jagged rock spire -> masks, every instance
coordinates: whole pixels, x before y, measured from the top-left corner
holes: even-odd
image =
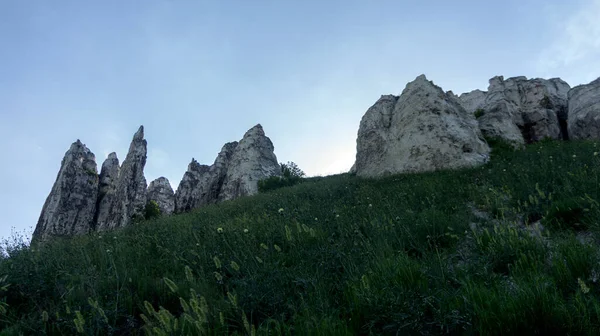
[[[65,154],[55,182],[46,200],[33,235],[33,241],[42,241],[53,236],[66,236],[86,234],[90,231],[93,225],[98,189],[98,179],[97,168],[94,154],[78,139]]]

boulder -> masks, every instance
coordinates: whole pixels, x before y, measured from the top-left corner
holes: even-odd
[[[175,199],[173,190],[167,178],[163,177],[159,177],[150,183],[147,192],[147,200],[156,202],[161,212],[161,214],[168,215],[174,212],[175,204]]]
[[[55,182],[45,202],[33,235],[33,241],[43,241],[52,236],[67,236],[87,234],[92,230],[98,192],[98,175],[94,154],[78,139],[65,154]]]
[[[568,94],[568,128],[570,139],[600,139],[600,77],[586,85],[579,85],[570,90]]]
[[[501,76],[490,78],[488,90],[482,109],[484,113],[478,119],[479,125],[482,132],[486,137],[500,139],[509,143],[518,148],[526,143],[539,141],[545,138],[558,139],[568,139],[567,126],[567,94],[570,88],[567,83],[558,78],[553,78],[548,80],[538,78],[529,80],[523,76],[510,78],[506,80]]]
[[[130,145],[128,153],[120,169],[116,183],[114,197],[103,208],[99,209],[99,213],[96,226],[97,230],[101,231],[125,226],[129,225],[134,217],[143,217],[146,203],[146,192],[147,186],[143,171],[146,162],[147,154],[147,143],[144,139],[144,130],[142,125],[135,134]]]
[[[408,84],[400,96],[384,95],[366,112],[361,121],[358,133],[356,160],[354,170],[358,176],[369,177],[376,177],[399,173],[430,171],[444,169],[452,169],[478,166],[488,161],[490,150],[477,126],[477,122],[472,113],[467,112],[453,94],[448,94],[421,75]]]
[[[220,200],[229,200],[258,193],[258,181],[273,176],[281,175],[281,168],[274,153],[274,147],[272,142],[265,134],[262,125],[258,124],[247,131],[234,149],[229,162],[227,171],[219,197]]]

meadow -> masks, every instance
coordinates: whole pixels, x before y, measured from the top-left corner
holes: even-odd
[[[124,229],[68,239],[57,239],[43,245],[30,246],[16,239],[6,245],[6,254],[0,260],[0,335],[217,335],[226,334],[249,335],[456,335],[551,334],[600,335],[600,159],[598,142],[572,141],[544,141],[515,152],[497,143],[489,163],[479,168],[428,173],[396,175],[380,179],[362,179],[348,174],[304,179],[302,184],[201,208],[192,212],[140,222]]]

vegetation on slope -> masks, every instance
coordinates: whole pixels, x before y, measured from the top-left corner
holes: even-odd
[[[600,333],[599,234],[600,202],[598,144],[590,142],[541,142],[521,151],[497,150],[487,166],[469,170],[393,176],[377,180],[366,180],[347,175],[310,179],[298,185],[208,207],[189,213],[142,222],[123,230],[52,242],[44,246],[11,245],[0,265],[1,287],[0,324],[4,334],[150,334],[154,335],[249,334],[339,335],[352,334],[558,334],[596,335]]]

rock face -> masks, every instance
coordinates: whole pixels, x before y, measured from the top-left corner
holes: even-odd
[[[479,109],[483,109],[487,95],[487,91],[475,90],[468,93],[464,93],[459,96],[459,100],[466,111],[473,113]]]
[[[98,219],[97,217],[96,229],[100,231],[110,229],[127,226],[131,221],[134,216],[143,216],[144,210],[146,203],[146,189],[147,185],[143,172],[146,161],[147,149],[147,144],[144,138],[143,125],[137,130],[130,145],[128,153],[120,169],[116,183],[114,195],[110,201],[100,205]]]
[[[78,139],[66,153],[63,159],[55,182],[50,193],[45,202],[33,236],[33,241],[42,241],[53,236],[64,236],[79,235],[88,233],[92,227],[95,213],[98,189],[98,179],[97,168],[94,154],[83,144]]]
[[[385,94],[366,112],[361,121],[358,133],[356,161],[353,169],[357,175],[365,177],[375,177],[404,172],[417,172],[478,166],[488,161],[490,150],[477,126],[477,122],[472,113],[467,113],[454,94],[448,94],[421,75],[407,85],[400,97]]]
[[[547,80],[538,78],[529,80],[525,77],[514,77],[506,80],[501,76],[490,78],[488,90],[482,107],[483,115],[478,118],[479,126],[483,134],[488,137],[501,139],[517,147],[546,138],[559,139],[568,139],[566,124],[568,107],[567,94],[570,88],[567,83],[557,78]],[[470,108],[479,104],[481,98],[472,92],[462,100],[465,107]]]
[[[174,212],[175,204],[175,199],[173,190],[167,178],[163,177],[160,177],[155,180],[151,182],[148,188],[147,193],[147,201],[154,201],[158,204],[161,214],[168,215]]]
[[[599,78],[586,85],[580,85],[573,88],[568,94],[569,99],[568,112],[568,129],[570,138],[575,139],[600,139],[600,78]]]
[[[94,222],[94,230],[99,218],[108,218],[109,214],[110,206],[114,200],[116,190],[116,186],[120,170],[119,161],[115,152],[109,154],[107,158],[102,165],[99,181],[98,200],[98,204]]]
[[[258,124],[246,132],[243,138],[236,147],[231,157],[221,193],[219,197],[222,200],[229,200],[243,196],[252,195],[258,193],[258,181],[272,176],[281,175],[281,168],[274,153],[274,147],[271,141],[265,134],[262,126]]]
[[[182,212],[191,210],[200,206],[226,200],[230,200],[242,196],[251,195],[258,192],[258,180],[280,174],[280,167],[275,156],[273,144],[265,134],[260,124],[246,132],[241,142],[231,142],[224,145],[212,166],[201,165],[194,160],[188,165],[188,170],[184,175],[175,195],[175,212]]]

